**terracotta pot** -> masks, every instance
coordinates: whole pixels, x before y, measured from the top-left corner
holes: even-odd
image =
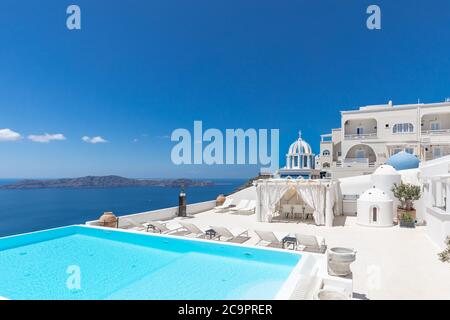
[[[116,228],[118,219],[113,213],[114,212],[104,212],[102,216],[99,218],[99,222],[101,226],[113,228]]]
[[[219,195],[216,199],[216,205],[219,206],[223,204],[225,202],[226,198],[222,193],[221,195]]]

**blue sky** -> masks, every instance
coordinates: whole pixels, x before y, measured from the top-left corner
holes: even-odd
[[[280,160],[300,129],[317,152],[320,135],[339,125],[339,110],[352,109],[360,105],[385,103],[392,99],[394,104],[442,101],[450,95],[450,3],[446,1],[400,1],[322,0],[318,1],[232,0],[149,0],[114,1],[56,0],[35,1],[1,0],[0,8],[0,129],[9,129],[21,134],[24,139],[0,143],[0,177],[67,177],[87,175],[118,174],[131,177],[237,177],[254,175],[258,169],[253,166],[173,166],[170,160],[170,151],[174,144],[167,138],[175,128],[192,128],[194,120],[202,120],[205,128],[280,128]],[[66,27],[66,7],[72,3],[80,6],[82,11],[82,31],[69,31]],[[380,5],[382,12],[382,30],[370,31],[366,28],[366,8],[371,4]],[[64,134],[65,140],[42,143],[30,141],[27,136],[45,134]],[[103,138],[109,142],[93,144],[81,141],[83,136]]]

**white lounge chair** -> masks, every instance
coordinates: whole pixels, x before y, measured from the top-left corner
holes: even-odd
[[[236,207],[234,207],[230,208],[231,211],[236,212],[242,210],[246,208],[249,202],[249,200],[241,200]]]
[[[139,231],[148,231],[150,223],[141,223],[137,222],[130,218],[122,218],[118,221],[120,222],[124,221],[126,224],[127,225],[131,225],[131,228],[127,228],[129,229]]]
[[[212,229],[216,232],[216,236],[218,240],[222,240],[228,242],[239,243],[243,243],[249,240],[250,238],[248,235],[248,230],[246,229],[236,229],[230,230],[225,227],[215,226],[211,226],[211,230]]]
[[[197,238],[202,238],[206,237],[206,235],[205,231],[201,229],[197,226],[195,224],[179,221],[180,225],[190,233],[185,234],[187,235],[185,236],[193,236]]]
[[[321,237],[317,237],[313,235],[307,235],[296,233],[295,236],[297,240],[297,243],[300,249],[301,250],[310,252],[323,253],[326,251],[327,247],[325,243],[325,239]]]
[[[219,206],[217,206],[213,209],[217,212],[223,212],[223,211],[228,209],[232,206],[233,202],[233,199],[231,198],[226,198],[225,202],[221,205]]]
[[[256,205],[256,200],[250,200],[247,205],[247,206],[241,209],[235,210],[231,210],[235,213],[240,214],[245,214],[250,215],[255,213]]]
[[[156,221],[153,221],[149,223],[149,229],[151,228],[156,233],[166,234],[177,235],[184,235],[189,232],[185,230],[183,231],[184,227],[171,227],[166,223],[164,223]]]
[[[255,232],[259,238],[260,239],[256,244],[256,245],[269,247],[278,248],[283,248],[282,241],[278,238],[274,232],[270,231],[255,230]]]

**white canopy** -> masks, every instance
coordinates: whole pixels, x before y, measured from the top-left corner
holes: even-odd
[[[314,210],[313,218],[317,225],[323,225],[332,226],[334,215],[333,210],[340,215],[340,205],[334,208],[339,196],[338,191],[338,186],[336,182],[325,180],[309,180],[277,179],[263,179],[255,182],[257,193],[257,220],[263,222],[270,222],[274,214],[277,205],[285,193],[289,190],[294,189],[301,197],[306,204]]]

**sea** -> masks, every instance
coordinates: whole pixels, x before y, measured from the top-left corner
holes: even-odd
[[[128,187],[124,188],[88,188],[44,189],[0,190],[0,237],[75,224],[82,224],[88,221],[98,219],[104,211],[111,211],[118,216],[123,215],[137,213],[169,207],[177,206],[180,189],[171,187]],[[190,187],[185,189],[188,204],[211,200],[215,199],[220,194],[229,194],[245,183],[247,180],[235,179],[217,179],[208,181],[214,182],[214,186]],[[13,179],[0,179],[0,184],[10,184],[18,181]]]

